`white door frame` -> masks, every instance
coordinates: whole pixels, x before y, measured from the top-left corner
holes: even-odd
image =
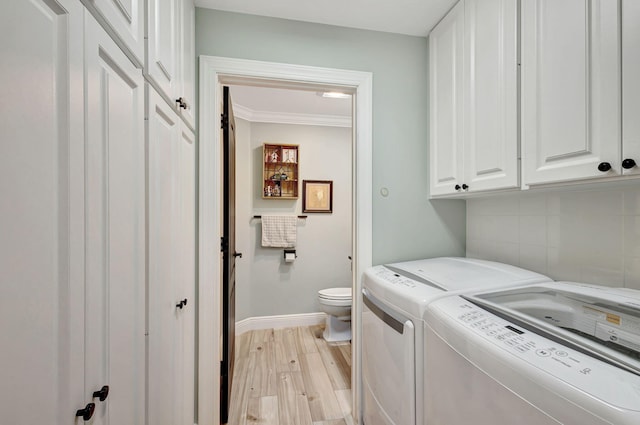
[[[356,423],[360,423],[361,380],[360,345],[362,304],[361,297],[361,275],[372,263],[372,73],[210,56],[199,56],[199,165],[198,294],[198,331],[197,340],[198,364],[198,425],[219,425],[219,390],[221,335],[220,299],[221,271],[219,266],[221,227],[221,185],[217,184],[221,179],[220,100],[221,82],[228,83],[236,79],[247,81],[252,80],[281,87],[332,88],[350,92],[355,95],[353,159],[353,295],[352,321],[353,339],[352,361],[353,417]]]

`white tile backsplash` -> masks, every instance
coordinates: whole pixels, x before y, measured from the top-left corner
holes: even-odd
[[[640,189],[627,188],[616,189],[555,191],[546,193],[524,192],[511,195],[479,199],[467,200],[467,256],[509,263],[547,275],[557,280],[566,280],[640,289]]]

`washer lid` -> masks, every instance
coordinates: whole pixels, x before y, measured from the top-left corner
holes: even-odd
[[[347,287],[345,288],[329,288],[318,291],[319,297],[323,298],[332,299],[351,299],[352,295],[351,288]]]

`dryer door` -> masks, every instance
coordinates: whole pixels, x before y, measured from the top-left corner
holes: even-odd
[[[364,289],[363,294],[364,303],[362,318],[362,354],[364,394],[363,409],[363,417],[365,425],[415,425],[415,327],[412,320],[391,309]]]

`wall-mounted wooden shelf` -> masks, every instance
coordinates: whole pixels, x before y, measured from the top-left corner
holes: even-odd
[[[298,198],[298,189],[299,185],[298,178],[299,174],[298,169],[300,157],[299,156],[299,145],[263,143],[263,150],[262,197],[265,199],[274,199],[289,200]]]

